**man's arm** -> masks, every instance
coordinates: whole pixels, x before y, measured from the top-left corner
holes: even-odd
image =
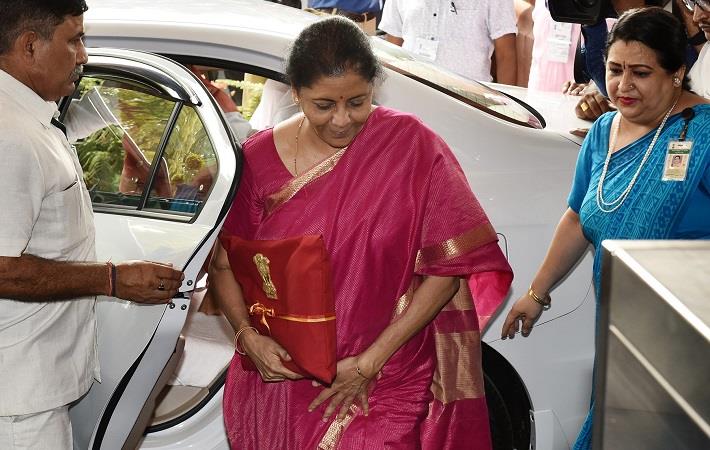
[[[69,262],[49,260],[26,254],[19,257],[0,257],[0,298],[11,299],[22,301],[42,301],[63,300],[80,297],[111,294],[111,269],[108,263],[94,262]],[[163,303],[172,297],[180,286],[183,276],[181,272],[173,269],[171,265],[141,261],[130,261],[115,264],[115,297],[146,303]]]
[[[509,85],[515,85],[517,81],[516,39],[514,34],[506,34],[494,40],[494,52],[496,64],[496,82]]]
[[[389,34],[385,34],[385,39],[389,42],[399,46],[402,46],[404,42],[403,38],[395,36]]]
[[[396,45],[401,46],[403,45],[403,28],[404,24],[402,15],[400,13],[398,0],[389,0],[385,2],[382,12],[381,19],[378,26],[380,30],[386,33],[384,37],[387,41]]]

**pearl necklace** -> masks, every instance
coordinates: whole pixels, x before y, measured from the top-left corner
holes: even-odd
[[[621,115],[612,132],[611,140],[597,188],[596,202],[598,207],[602,212],[609,213],[615,211],[622,205],[634,186],[643,167],[650,155],[657,140],[680,97],[678,97],[665,115],[645,153],[636,172],[624,191],[615,200],[608,202],[603,199],[603,186],[606,176],[611,156],[615,147],[617,136],[621,121]]]

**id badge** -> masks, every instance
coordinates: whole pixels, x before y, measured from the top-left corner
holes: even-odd
[[[552,39],[564,41],[571,41],[573,26],[571,23],[554,22],[552,35]]]
[[[413,51],[418,55],[429,61],[434,61],[436,58],[438,47],[439,41],[435,39],[416,38],[414,47]]]
[[[556,62],[566,64],[568,63],[570,57],[570,53],[571,41],[564,41],[551,39],[547,41],[548,45],[548,60],[552,62]]]
[[[551,35],[547,40],[548,47],[547,56],[548,60],[552,62],[556,62],[565,64],[568,63],[570,56],[570,51],[573,27],[571,23],[559,23],[555,22],[553,28]]]
[[[664,166],[662,181],[684,181],[686,178],[693,142],[691,141],[671,141],[668,146]]]

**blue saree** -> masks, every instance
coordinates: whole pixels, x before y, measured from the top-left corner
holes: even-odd
[[[601,269],[601,242],[606,239],[710,239],[710,105],[703,104],[693,107],[695,115],[688,125],[686,140],[694,141],[685,181],[661,181],[669,141],[678,140],[686,121],[678,114],[671,116],[668,120],[628,196],[619,208],[611,212],[604,212],[597,205],[597,189],[607,153],[611,127],[615,112],[606,113],[595,122],[582,145],[568,202],[570,208],[579,214],[584,235],[593,244],[595,251],[593,274],[598,309],[599,301]],[[614,153],[611,157],[603,187],[603,197],[608,202],[617,199],[626,188],[636,172],[655,133],[655,129],[646,135]],[[591,449],[592,419],[593,404],[574,445],[575,450]]]

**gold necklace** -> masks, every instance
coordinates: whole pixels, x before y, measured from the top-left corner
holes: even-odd
[[[300,147],[299,142],[299,137],[303,124],[305,120],[306,116],[304,115],[300,120],[295,138],[296,144],[296,150],[294,155],[293,160],[294,173],[297,178],[299,175],[297,168],[297,159],[299,152]],[[315,132],[319,139],[328,145],[331,149],[335,148],[337,152],[338,151],[343,151],[347,149],[349,145],[341,148],[333,147],[322,139],[316,130],[312,130]]]
[[[298,127],[297,132],[295,137],[296,145],[296,149],[293,160],[294,172],[296,178],[299,174],[297,168],[297,158],[299,151],[299,137],[301,130],[303,124],[305,120],[305,114],[300,121]]]

